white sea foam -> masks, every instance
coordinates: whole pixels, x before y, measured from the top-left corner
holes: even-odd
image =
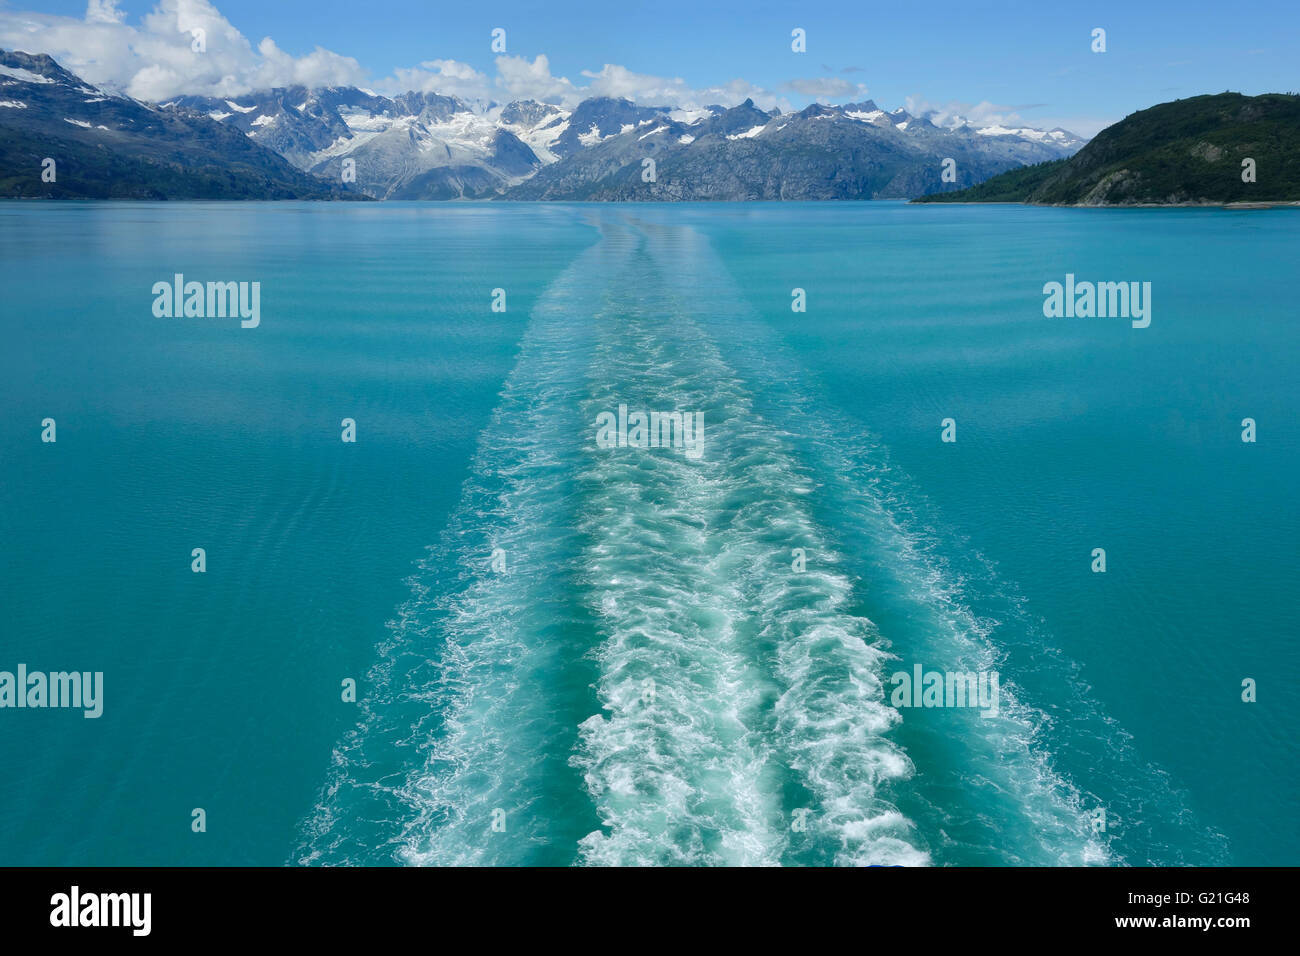
[[[530,852],[556,844],[556,815],[539,796],[574,743],[577,719],[568,719],[545,689],[550,681],[562,681],[582,652],[565,643],[574,631],[548,585],[562,570],[566,495],[563,484],[571,475],[581,428],[561,415],[581,351],[575,347],[568,285],[592,266],[580,258],[537,305],[525,334],[518,362],[503,390],[493,419],[481,437],[461,502],[440,545],[434,546],[411,581],[412,597],[399,611],[368,680],[375,691],[361,702],[362,722],[336,749],[330,777],[311,816],[304,822],[299,862],[367,862],[363,849],[349,850],[351,831],[379,828],[390,834],[376,854],[411,864],[490,864],[530,862]],[[506,570],[493,570],[490,557],[500,548]],[[573,856],[576,833],[557,852]]]
[[[583,840],[583,859],[594,864],[696,863],[754,865],[781,863],[793,847],[792,807],[784,805],[785,782],[793,772],[814,799],[801,841],[823,842],[838,863],[925,863],[928,857],[909,840],[911,825],[878,791],[912,772],[908,759],[885,736],[898,717],[884,702],[870,623],[847,612],[850,583],[832,570],[797,576],[783,556],[793,541],[818,553],[825,567],[835,557],[801,495],[807,484],[782,436],[754,413],[748,394],[699,326],[687,317],[662,276],[631,271],[616,281],[625,290],[617,311],[597,316],[593,327],[600,339],[589,407],[608,402],[615,383],[635,382],[644,402],[701,407],[719,426],[703,462],[652,457],[600,455],[582,475],[587,584],[606,641],[598,652],[604,712],[583,723],[583,748],[576,757],[605,825]],[[651,681],[652,699],[637,695]]]
[[[298,858],[307,863],[365,860],[350,834],[359,818],[391,834],[378,852],[407,863],[585,862],[591,864],[716,863],[914,864],[972,858],[1036,864],[1116,862],[1106,840],[1090,832],[1091,798],[1058,770],[1052,749],[1054,719],[1113,747],[1107,767],[1165,808],[1182,806],[1080,690],[1054,718],[1029,704],[1006,658],[1009,635],[1023,632],[1049,666],[1069,669],[1008,597],[995,617],[973,610],[970,575],[979,576],[984,597],[1004,586],[978,563],[951,564],[918,495],[859,424],[816,402],[817,389],[746,302],[706,240],[677,222],[656,226],[654,214],[598,214],[606,235],[542,296],[442,546],[431,550],[381,652],[361,726],[340,745]],[[881,679],[897,665],[896,654],[947,670],[1001,670],[1000,714],[990,720],[958,707],[933,724],[887,707]],[[625,397],[644,407],[702,408],[711,425],[709,454],[697,462],[663,450],[597,450],[591,438],[591,413]],[[864,613],[890,603],[907,611],[892,649]],[[926,754],[925,779],[915,779],[904,740]],[[500,546],[510,573],[491,573],[487,553]],[[807,569],[796,573],[787,558],[794,546],[807,551]],[[505,831],[491,830],[497,809],[505,811]],[[1121,814],[1137,819],[1143,807],[1121,805]]]
[[[798,440],[801,459],[818,478],[818,497],[832,504],[837,537],[852,551],[873,605],[904,610],[908,631],[891,637],[897,653],[953,671],[999,670],[1002,676],[1000,714],[987,720],[970,710],[951,711],[931,726],[908,715],[898,738],[926,759],[925,776],[910,784],[904,796],[908,814],[926,836],[943,835],[936,861],[951,859],[1070,865],[1125,862],[1116,849],[1115,831],[1094,832],[1095,811],[1105,807],[1112,822],[1158,816],[1178,823],[1177,842],[1139,837],[1139,831],[1120,823],[1120,840],[1138,844],[1136,863],[1224,862],[1226,843],[1222,835],[1198,822],[1184,794],[1131,747],[1127,733],[1093,700],[1077,664],[1059,650],[1044,623],[1025,610],[1024,597],[953,529],[943,526],[919,489],[889,461],[888,451],[862,426],[825,401],[814,377],[794,359],[788,348],[753,311],[705,240],[673,226],[674,242],[653,244],[662,268],[701,301],[709,302],[709,324],[728,345],[727,358],[747,380],[764,381],[764,404]],[[1091,754],[1087,781],[1105,793],[1100,798],[1062,770],[1058,752]],[[1023,670],[1032,673],[1041,703],[1017,681]]]

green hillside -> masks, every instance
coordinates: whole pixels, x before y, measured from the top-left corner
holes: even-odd
[[[1300,201],[1300,95],[1268,94],[1253,97],[1224,92],[1161,104],[1133,114],[1103,131],[1072,158],[1009,171],[965,190],[922,197],[915,202],[1019,202],[1062,205],[1105,205]],[[1243,163],[1247,158],[1255,161],[1255,182],[1243,182]]]

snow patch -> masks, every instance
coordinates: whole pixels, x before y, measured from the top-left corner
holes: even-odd
[[[675,121],[683,123],[686,125],[693,125],[714,115],[712,110],[702,108],[696,109],[686,109],[674,109],[668,113],[669,118]]]
[[[84,121],[64,117],[64,121],[73,125],[88,129],[93,128],[91,123]]]
[[[11,67],[0,65],[0,76],[8,77],[12,79],[28,83],[47,84],[53,84],[55,81],[47,77],[22,68]]]
[[[255,106],[243,107],[230,100],[226,100],[226,105],[236,112],[243,113],[248,113],[253,112],[258,108]]]
[[[754,127],[744,132],[735,134],[729,134],[726,138],[729,140],[734,140],[757,137],[765,128],[767,124],[763,124]]]
[[[311,154],[310,161],[307,168],[311,168],[323,161],[334,157],[347,155],[381,134],[377,131],[358,131],[352,137],[339,136],[330,146]]]
[[[340,111],[340,115],[350,130],[354,131],[368,131],[381,132],[394,125],[394,121],[389,117],[381,115],[373,115],[367,111],[352,111],[348,112]]]
[[[1068,142],[1069,138],[1062,130],[1055,130],[1048,132],[1032,128],[1012,128],[996,125],[977,129],[975,131],[978,135],[991,136],[1012,136],[1038,143],[1053,141],[1057,143]]]

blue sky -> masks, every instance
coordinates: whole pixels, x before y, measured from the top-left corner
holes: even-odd
[[[1254,4],[1191,2],[1040,2],[794,3],[659,0],[653,3],[496,0],[481,4],[403,0],[162,0],[170,8],[185,9],[188,4],[214,8],[256,49],[263,37],[272,37],[281,56],[308,57],[317,46],[354,60],[364,84],[387,90],[399,85],[456,86],[437,71],[457,73],[466,89],[495,81],[500,65],[489,46],[492,27],[506,29],[508,56],[525,59],[542,77],[538,90],[549,89],[547,76],[567,79],[577,95],[607,63],[630,73],[604,76],[599,91],[627,92],[639,99],[670,93],[652,78],[679,79],[691,90],[745,91],[738,78],[762,93],[754,98],[800,108],[813,98],[837,101],[860,99],[858,84],[883,107],[933,108],[1041,126],[1062,125],[1087,135],[1137,109],[1179,97],[1230,89],[1253,93],[1300,88],[1293,63],[1300,48],[1300,3],[1275,0]],[[24,11],[81,21],[87,15],[87,0],[0,3],[0,41],[13,45],[16,29],[3,30],[3,19]],[[96,0],[127,27],[138,25],[160,0]],[[807,31],[807,53],[792,53],[789,32],[796,26]],[[1106,29],[1107,52],[1091,52],[1091,31]],[[53,32],[74,58],[72,31]],[[242,60],[222,75],[241,79]],[[545,71],[536,70],[538,54],[545,55]],[[431,73],[418,65],[437,61]]]

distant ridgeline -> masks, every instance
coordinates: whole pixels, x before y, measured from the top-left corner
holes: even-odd
[[[0,196],[81,199],[365,199],[358,193],[300,171],[281,156],[254,143],[245,134],[202,117],[158,109],[132,99],[97,89],[65,70],[48,56],[0,50]]]
[[[1011,170],[965,190],[923,196],[913,202],[1006,202],[1082,206],[1300,201],[1300,95],[1268,94],[1250,97],[1232,92],[1173,101],[1138,112],[1106,129],[1072,157]]]
[[[179,95],[163,104],[146,102],[93,86],[46,56],[0,50],[0,197],[54,198],[687,201],[904,199],[933,190],[961,189],[1007,170],[1072,155],[1085,141],[1067,130],[981,126],[950,115],[941,126],[901,108],[886,112],[870,100],[833,106],[815,103],[797,112],[759,109],[750,99],[730,108],[719,104],[689,109],[641,105],[623,98],[592,96],[571,107],[528,100],[486,105],[432,92],[410,92],[390,97],[354,87],[281,87],[228,96]]]

